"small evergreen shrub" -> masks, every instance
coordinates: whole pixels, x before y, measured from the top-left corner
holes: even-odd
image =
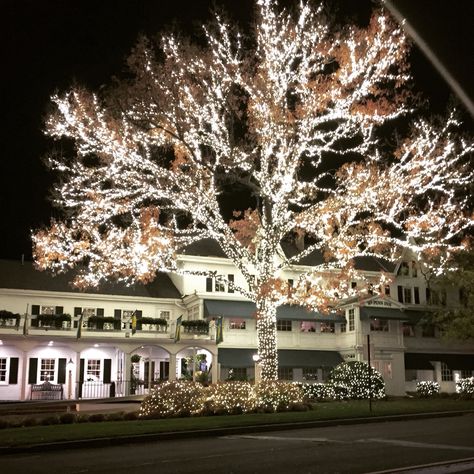
[[[334,388],[330,385],[321,383],[313,383],[315,384],[305,383],[300,384],[296,384],[301,387],[305,400],[311,402],[316,401],[331,400],[335,398]]]
[[[291,382],[277,381],[263,381],[256,386],[257,407],[264,412],[285,411],[290,410],[294,404],[302,404],[304,396],[302,388]]]
[[[123,415],[123,420],[128,421],[133,420],[137,420],[138,418],[138,413],[136,412],[128,412]]]
[[[72,413],[64,413],[59,416],[60,423],[63,424],[71,424],[76,422],[76,414]]]
[[[459,379],[456,383],[456,391],[460,398],[465,399],[469,399],[474,398],[474,377],[470,377],[470,378]]]
[[[209,386],[206,392],[206,401],[205,405],[207,413],[214,414],[238,414],[252,412],[256,407],[256,397],[253,387],[250,383],[242,381],[225,381]]]
[[[105,421],[105,415],[102,413],[94,413],[89,416],[89,422],[101,422]]]
[[[105,415],[106,421],[123,421],[124,419],[124,413],[122,412],[117,412],[113,413],[110,413]]]
[[[87,414],[79,414],[76,421],[79,423],[85,423],[89,422],[89,420],[90,416]]]
[[[35,418],[27,417],[29,418],[25,418],[22,422],[22,426],[27,427],[35,426],[38,425],[38,420]]]
[[[358,361],[350,361],[342,363],[333,369],[329,377],[329,384],[334,391],[334,399],[338,400],[351,399],[368,399],[370,394],[372,398],[377,399],[385,398],[385,384],[382,375],[370,366],[370,379],[369,376],[369,367],[367,363]]]
[[[155,388],[143,401],[140,408],[139,417],[162,418],[174,416],[187,416],[199,414],[203,408],[204,404],[204,388],[201,384],[190,381],[166,381]]]
[[[59,417],[57,416],[49,416],[51,417],[47,417],[41,420],[41,425],[55,425],[60,423]]]
[[[421,382],[417,382],[416,389],[417,395],[420,397],[431,397],[439,394],[440,386],[438,382],[430,381],[419,381]]]

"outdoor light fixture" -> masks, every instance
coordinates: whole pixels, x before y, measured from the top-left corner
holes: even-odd
[[[48,346],[51,346],[49,347],[53,346],[54,342],[53,341],[49,341],[48,344]]]

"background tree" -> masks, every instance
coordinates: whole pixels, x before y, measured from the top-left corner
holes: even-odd
[[[241,36],[219,14],[197,42],[170,34],[163,37],[158,51],[145,38],[139,41],[128,60],[131,76],[100,96],[77,87],[53,99],[55,110],[46,121],[48,135],[74,139],[76,154],[73,158],[51,158],[50,164],[62,177],[56,189],[55,203],[64,210],[64,219],[33,235],[35,260],[40,268],[62,271],[79,265],[76,286],[93,286],[110,277],[128,282],[152,280],[158,271],[183,273],[176,261],[180,251],[192,242],[204,238],[214,239],[245,278],[248,289],[226,282],[256,303],[258,346],[264,381],[277,378],[276,308],[284,303],[299,304],[314,309],[327,309],[337,299],[355,293],[347,284],[355,276],[353,257],[367,255],[394,259],[405,246],[415,251],[434,252],[460,247],[455,239],[473,222],[470,215],[463,212],[463,197],[459,191],[471,177],[463,162],[472,145],[452,137],[453,117],[438,126],[420,120],[392,157],[382,154],[376,129],[408,112],[411,106],[406,92],[408,44],[401,29],[382,11],[375,12],[367,28],[333,26],[321,7],[315,10],[303,3],[295,13],[280,11],[274,1],[258,0],[252,35]],[[325,262],[300,277],[291,290],[281,272],[313,252],[321,252]],[[252,197],[247,211],[226,216],[222,200],[226,190],[239,187]],[[281,252],[282,241],[305,237],[307,245],[288,257]]]

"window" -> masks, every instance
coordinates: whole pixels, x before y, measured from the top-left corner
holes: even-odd
[[[160,318],[169,321],[170,319],[170,311],[160,311]],[[196,307],[198,310],[199,312],[199,306],[196,306]]]
[[[420,304],[420,300],[419,289],[418,287],[414,287],[414,303],[416,304]]]
[[[409,276],[409,263],[407,262],[402,262],[400,266],[398,274],[402,276]]]
[[[216,280],[215,283],[215,291],[218,292],[225,292],[225,284],[220,280]]]
[[[403,302],[405,303],[409,303],[409,305],[412,301],[412,292],[411,288],[409,288],[405,287],[404,289],[403,287]]]
[[[407,337],[414,337],[415,335],[414,325],[411,323],[407,322],[403,322],[402,325],[402,331],[404,336]]]
[[[234,286],[233,288],[234,280],[234,275],[232,274],[228,274],[228,283],[229,281],[228,289],[228,293],[234,293]]]
[[[353,289],[357,288],[357,282],[353,281],[351,283],[351,288]]]
[[[0,383],[2,382],[6,382],[7,380],[7,375],[8,359],[6,358],[0,358]]]
[[[278,379],[281,380],[286,380],[290,381],[293,380],[293,368],[285,367],[279,367],[278,370]]]
[[[91,359],[87,360],[87,368],[85,376],[85,380],[89,382],[99,382],[101,379],[101,360],[99,359]]]
[[[240,380],[244,381],[247,380],[247,368],[245,367],[233,367],[235,368],[230,368],[228,374],[228,379],[231,380]]]
[[[292,329],[292,321],[290,320],[277,320],[277,330],[280,331],[291,331]]]
[[[191,307],[188,312],[188,319],[191,320],[196,320],[200,319],[200,316],[199,305],[195,305]]]
[[[347,322],[342,322],[344,323],[340,323],[340,331],[341,333],[345,333],[347,330]]]
[[[384,291],[386,296],[390,296],[391,294],[390,285],[385,285]]]
[[[56,360],[54,359],[41,359],[40,370],[40,376],[39,378],[40,382],[49,381],[54,381],[55,377],[55,370]]]
[[[55,313],[55,306],[41,306],[41,314],[50,315],[54,315]]]
[[[444,381],[451,381],[453,380],[453,376],[452,371],[447,365],[447,364],[442,362],[441,365],[441,380]]]
[[[211,277],[207,277],[206,280],[206,292],[212,292],[213,284],[213,279]]]
[[[320,332],[323,333],[334,333],[335,331],[335,324],[332,322],[321,322],[320,325]]]
[[[349,331],[354,331],[355,329],[355,310],[353,309],[349,309],[348,313]]]
[[[303,368],[303,380],[308,381],[314,381],[318,380],[318,368],[314,367],[311,367],[307,368]]]
[[[377,318],[371,318],[370,323],[370,329],[371,331],[380,332],[388,332],[389,330],[389,324],[388,320],[385,320]]]
[[[415,261],[412,261],[411,265],[412,271],[412,277],[417,277],[418,270],[417,269],[417,265]]]
[[[230,319],[229,324],[229,329],[245,330],[246,328],[246,322],[244,319],[240,319],[236,318],[234,319]]]
[[[473,376],[473,370],[467,369],[469,370],[461,370],[461,378],[469,378]]]
[[[300,324],[300,331],[303,332],[315,332],[316,330],[316,323],[311,321],[301,321]]]

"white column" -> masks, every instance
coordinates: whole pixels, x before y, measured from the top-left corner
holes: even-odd
[[[176,362],[176,354],[170,354],[169,357],[169,381],[176,380],[176,367],[177,369]]]

